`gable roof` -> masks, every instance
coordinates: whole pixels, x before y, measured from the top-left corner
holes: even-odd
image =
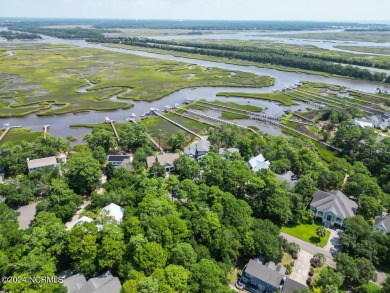
[[[149,169],[155,162],[159,162],[161,165],[165,166],[168,164],[172,166],[174,166],[174,160],[178,159],[179,158],[179,154],[177,153],[166,153],[168,154],[164,154],[157,156],[153,156],[147,157],[147,165]]]
[[[253,171],[257,171],[263,169],[268,169],[270,165],[270,162],[266,160],[262,154],[259,154],[259,155],[255,157],[251,157],[247,164]]]
[[[196,152],[209,152],[210,150],[210,142],[204,139],[201,139],[193,143],[187,148],[184,149],[184,153],[188,155],[196,155]]]
[[[267,283],[276,288],[280,288],[284,275],[260,263],[256,261],[251,259],[247,265],[245,269],[245,272],[250,275],[262,281]]]
[[[117,205],[113,203],[112,203],[105,207],[104,207],[100,213],[101,214],[107,212],[107,215],[112,217],[119,223],[121,223],[124,215],[124,208]]]
[[[299,289],[304,290],[302,289],[306,289],[306,286],[303,284],[299,283],[292,279],[288,277],[287,277],[284,283],[283,287],[282,292],[294,292],[294,290]]]
[[[107,161],[110,162],[122,162],[127,159],[130,160],[131,156],[129,155],[108,155],[107,157]]]
[[[65,279],[63,283],[67,289],[68,293],[119,293],[121,288],[120,282],[118,278],[111,275],[109,271],[95,278],[92,278],[86,281],[85,276],[81,273],[76,274]]]
[[[86,216],[81,216],[83,217],[79,218],[75,224],[76,225],[78,225],[86,222],[90,223],[88,222],[93,222],[94,220]]]
[[[53,157],[48,157],[31,160],[29,160],[27,161],[28,169],[32,169],[39,168],[47,166],[57,165],[57,161],[55,156],[51,156]]]
[[[383,226],[388,234],[389,232],[390,234],[390,217],[386,217],[379,216],[375,217],[375,221],[374,226]]]
[[[355,215],[355,212],[358,206],[357,203],[351,200],[339,190],[335,191],[327,192],[318,190],[316,193],[310,205],[314,207],[319,211],[330,211],[337,216],[344,219]]]

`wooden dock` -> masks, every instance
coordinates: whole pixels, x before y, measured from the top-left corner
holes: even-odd
[[[191,134],[199,138],[203,138],[200,135],[192,131],[178,123],[168,118],[163,115],[162,115],[156,111],[154,111],[155,114],[160,117],[168,121],[182,129]]]
[[[149,138],[156,147],[163,153],[164,153],[164,149],[151,137],[147,132],[147,134]]]
[[[114,120],[111,120],[110,123],[113,129],[115,135],[118,142],[120,141],[120,138],[117,130],[114,123]]]
[[[43,125],[44,135],[45,139],[48,132],[50,125]]]

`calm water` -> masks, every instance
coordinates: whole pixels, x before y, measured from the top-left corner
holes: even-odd
[[[41,130],[44,124],[50,124],[50,132],[54,135],[59,135],[65,137],[70,134],[79,140],[89,130],[83,129],[70,129],[68,125],[79,123],[94,123],[103,122],[106,116],[118,121],[122,121],[130,116],[133,112],[139,115],[149,110],[151,107],[156,108],[163,109],[165,105],[172,105],[184,101],[186,97],[196,99],[203,98],[209,100],[216,100],[216,93],[224,91],[237,92],[265,93],[291,85],[300,81],[304,81],[321,82],[341,85],[359,90],[373,93],[377,87],[385,88],[390,91],[390,85],[385,86],[374,82],[331,77],[329,78],[323,76],[291,72],[285,72],[273,69],[259,68],[252,66],[242,66],[180,57],[176,57],[172,55],[148,53],[147,52],[105,47],[101,45],[94,44],[90,44],[82,40],[66,40],[44,36],[42,40],[30,41],[17,41],[9,42],[4,40],[1,42],[10,44],[27,43],[45,43],[50,42],[76,45],[82,47],[92,48],[148,57],[184,62],[206,67],[214,67],[229,70],[234,74],[234,72],[240,71],[253,73],[257,75],[268,75],[275,78],[275,85],[270,87],[260,88],[203,87],[182,89],[159,100],[151,102],[139,101],[134,101],[134,107],[126,110],[104,111],[93,111],[75,114],[68,114],[57,116],[47,116],[39,117],[34,114],[18,118],[0,118],[0,126],[4,123],[10,123],[14,125],[20,125],[37,130]],[[276,103],[262,100],[237,98],[218,98],[218,100],[225,101],[227,100],[243,104],[247,103],[253,105],[262,107],[266,113],[279,116],[289,108],[281,106]],[[291,110],[305,109],[307,107],[306,103],[291,107]],[[94,84],[89,83],[87,85],[78,89],[80,92],[85,91]],[[116,96],[112,96],[111,100],[120,100]],[[264,126],[264,130],[269,129],[269,126]]]

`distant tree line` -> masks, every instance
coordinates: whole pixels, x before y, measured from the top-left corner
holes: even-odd
[[[24,40],[31,39],[41,39],[41,36],[37,34],[27,33],[19,33],[8,31],[4,31],[0,32],[0,37],[4,38],[8,40],[21,39],[21,40],[26,39]]]
[[[343,63],[364,66],[374,66],[373,63],[367,60],[351,59],[340,57],[320,56],[312,54],[290,52],[286,50],[278,49],[261,48],[213,44],[194,43],[182,42],[165,41],[142,38],[98,38],[89,40],[95,42],[114,43],[168,50],[219,57],[223,57],[231,59],[236,59],[267,64],[277,65],[315,71],[373,81],[384,82],[390,82],[389,77],[384,73],[372,73],[368,70],[355,67],[348,65],[334,64],[337,63]]]

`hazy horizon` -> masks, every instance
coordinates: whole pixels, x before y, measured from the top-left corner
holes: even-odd
[[[343,22],[362,22],[389,23],[390,1],[386,0],[369,1],[365,0],[332,0],[324,1],[302,0],[179,0],[14,0],[10,1],[0,0],[2,9],[0,17],[5,18],[9,17],[18,18],[77,18],[109,19],[176,20],[229,20],[252,21],[296,21]]]

